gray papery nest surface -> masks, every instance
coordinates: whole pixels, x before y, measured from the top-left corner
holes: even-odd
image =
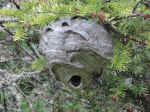
[[[112,51],[113,47],[112,38],[110,34],[106,31],[103,26],[93,21],[85,20],[87,19],[75,18],[76,17],[72,18],[71,17],[69,18],[63,18],[58,21],[50,23],[47,27],[44,28],[41,34],[42,34],[42,38],[41,38],[39,47],[42,53],[45,55],[49,65],[53,65],[53,63],[61,63],[70,64],[74,66],[79,67],[80,65],[76,63],[71,63],[71,57],[78,52],[82,50],[84,51],[88,50],[92,51],[105,58],[108,59],[112,56]]]

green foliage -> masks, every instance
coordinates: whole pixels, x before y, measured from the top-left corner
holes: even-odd
[[[128,70],[128,66],[131,62],[129,49],[126,45],[126,47],[122,44],[116,40],[115,45],[114,51],[114,55],[111,61],[112,61],[111,64],[111,68],[112,68],[119,71],[127,71]]]
[[[87,112],[85,108],[84,109],[81,103],[76,101],[70,102],[67,101],[65,104],[63,104],[61,112]]]
[[[118,30],[123,33],[126,34],[136,35],[137,33],[137,35],[141,33],[145,30],[148,29],[148,25],[147,27],[148,21],[144,20],[144,18],[142,17],[137,17],[135,18],[128,18],[121,20],[121,23],[119,25]],[[139,23],[140,21],[140,25]]]
[[[0,12],[0,15],[7,16],[15,17],[13,16],[18,17],[20,18],[22,14],[23,13],[19,10],[15,9],[11,9],[11,10],[7,8],[2,8]]]
[[[132,85],[129,89],[132,93],[133,94],[136,96],[139,96],[144,93],[147,92],[147,88],[143,87],[145,86],[141,84],[135,84],[137,85]]]
[[[21,104],[21,110],[19,111],[16,112],[29,112],[33,111],[38,112],[49,112],[49,108],[47,107],[42,106],[44,105],[44,102],[42,98],[40,97],[38,97],[34,102],[32,106],[32,108],[30,108],[29,103],[29,101],[28,103],[26,99],[25,98]],[[33,98],[32,94],[30,97],[31,98]]]
[[[0,39],[5,36],[5,33],[1,31],[0,32]]]
[[[101,6],[100,1],[94,0],[92,1],[90,0],[85,3],[81,1],[70,1],[66,2],[63,0],[46,0],[48,1],[40,0],[28,0],[28,2],[22,0],[20,4],[21,11],[20,9],[12,9],[4,8],[0,9],[0,15],[5,16],[17,17],[17,22],[13,23],[8,23],[4,25],[9,28],[13,28],[14,34],[14,40],[18,40],[27,39],[24,37],[28,36],[28,32],[25,29],[31,28],[29,29],[34,30],[35,27],[33,26],[37,25],[40,27],[41,27],[56,19],[58,17],[66,16],[67,13],[67,16],[74,15],[76,15],[85,16],[90,14],[90,12],[101,9]]]
[[[132,9],[136,2],[131,0],[122,0],[114,1],[116,0],[111,0],[111,2],[107,4],[110,5],[106,7],[108,12],[112,14],[111,16],[123,16],[127,15],[131,13]]]
[[[24,33],[23,29],[16,29],[16,31],[14,37],[15,40],[20,40],[25,39],[25,31]]]
[[[31,69],[42,71],[44,68],[46,64],[46,61],[44,57],[42,56],[40,57],[33,62],[31,66],[33,68]]]
[[[126,86],[123,80],[116,81],[119,82],[115,84],[119,85],[118,84],[120,85],[115,88],[111,88],[110,91],[110,93],[111,91],[114,96],[125,97],[126,92],[125,94]]]

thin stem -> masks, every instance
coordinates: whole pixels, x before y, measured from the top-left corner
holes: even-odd
[[[144,15],[136,14],[132,14],[130,15],[121,17],[117,17],[119,16],[112,18],[114,19],[109,20],[111,21],[109,22],[116,21],[128,18],[133,17],[143,16]]]
[[[15,5],[17,9],[20,9],[20,7],[16,2],[15,0],[11,0],[9,1]]]
[[[143,3],[143,0],[140,0],[140,1],[136,3],[136,4],[133,8],[132,13],[136,13],[135,12],[138,6],[142,3]]]
[[[6,89],[2,88],[3,97],[4,97],[3,101],[4,111],[7,112],[8,112],[6,100],[5,94],[5,90]]]

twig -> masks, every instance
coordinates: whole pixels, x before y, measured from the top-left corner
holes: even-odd
[[[13,85],[13,83],[14,83],[20,79],[22,78],[33,77],[34,77],[34,74],[36,74],[40,73],[40,71],[30,72],[24,72],[24,70],[21,74],[17,75],[14,76],[16,77],[11,77],[11,79],[7,84],[5,83],[2,87],[1,85],[0,89],[6,88]],[[5,73],[6,72],[7,74],[7,71],[3,70],[0,69],[0,71]],[[5,79],[4,78],[4,80],[5,80]]]
[[[20,7],[16,2],[15,0],[11,0],[9,1],[15,5],[17,9],[20,9]]]
[[[143,40],[136,38],[133,37],[133,36],[125,34],[123,34],[115,29],[111,24],[107,23],[103,25],[105,26],[104,27],[111,32],[118,34],[121,39],[126,38],[133,41],[138,42],[144,45],[146,45],[146,44]]]
[[[144,4],[146,8],[150,9],[150,1],[146,1],[142,4]]]
[[[35,59],[35,57],[31,55],[32,54],[27,51],[27,50],[20,46],[19,45],[17,42],[15,42],[18,47],[19,47],[28,55],[33,59]],[[1,24],[0,25],[3,29],[3,31],[7,32],[12,38],[14,35],[11,31],[7,29]],[[10,39],[13,41],[13,38]]]
[[[34,60],[36,58],[24,48],[20,46],[21,49],[29,56]],[[19,45],[18,44],[18,46],[19,46]]]
[[[15,84],[15,87],[19,93],[23,94],[22,95],[26,100],[26,101],[28,104],[31,111],[32,112],[34,112],[32,106],[32,104],[30,100],[24,93],[25,92],[21,92],[23,91]]]
[[[146,45],[146,42],[145,41],[138,38],[134,37],[130,35],[120,34],[120,37],[122,37],[133,41],[136,42],[140,43],[142,45]]]
[[[28,44],[31,49],[37,58],[41,56],[39,52],[35,47],[34,44],[33,44],[29,42]]]
[[[81,14],[91,14],[88,12],[89,13],[83,12],[66,12],[62,13],[53,11],[46,11],[40,12],[40,11],[36,13],[47,13],[60,14],[69,14],[73,15],[74,13],[74,15]]]
[[[13,38],[12,37],[15,35],[13,33],[2,25],[2,23],[0,23],[1,28],[3,28],[3,32],[4,31],[10,35],[11,36],[11,41],[13,41]],[[15,42],[18,47],[19,47],[28,55],[33,59],[35,59],[34,55],[33,57],[32,54],[27,51],[27,50],[20,46],[19,45],[17,42]],[[31,47],[30,47],[32,51],[36,51]],[[37,52],[35,53],[37,57],[39,56],[36,54]]]
[[[19,19],[14,17],[12,18],[13,17],[4,16],[0,16],[0,23],[13,22],[17,22],[18,20]]]
[[[144,16],[140,14],[132,14],[130,15],[121,17],[117,17],[119,16],[113,18],[113,19],[110,20],[110,22],[119,20],[128,18],[133,17]]]
[[[133,8],[132,13],[136,13],[135,12],[138,6],[139,5],[144,2],[142,1],[144,0],[140,0],[140,1],[136,3],[136,4]]]
[[[3,97],[5,98],[3,100],[4,104],[3,102],[4,110],[6,112],[8,112],[6,100],[5,93],[5,88],[2,88]]]
[[[0,25],[4,32],[5,31],[7,33],[11,36],[15,35],[9,30],[4,27],[6,26],[2,26],[4,25],[0,22]]]
[[[4,31],[10,35],[11,37],[11,41],[13,41],[13,38],[12,38],[14,35],[11,31],[7,29],[1,24],[0,25],[3,29],[3,31]],[[17,42],[15,42],[18,47],[19,47],[28,55],[33,59],[35,59],[35,57],[31,55],[32,54],[27,51],[27,50],[20,46],[19,45]]]

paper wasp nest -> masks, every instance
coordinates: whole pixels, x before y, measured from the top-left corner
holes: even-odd
[[[110,34],[105,30],[103,26],[95,22],[86,19],[73,17],[74,18],[63,18],[55,22],[50,23],[47,27],[44,28],[41,34],[41,38],[39,47],[41,51],[45,56],[50,70],[53,75],[55,75],[56,79],[57,80],[62,82],[68,87],[76,90],[81,89],[87,88],[91,83],[93,76],[94,72],[95,73],[101,74],[107,60],[108,59],[112,56],[112,48],[113,50],[112,38]]]

